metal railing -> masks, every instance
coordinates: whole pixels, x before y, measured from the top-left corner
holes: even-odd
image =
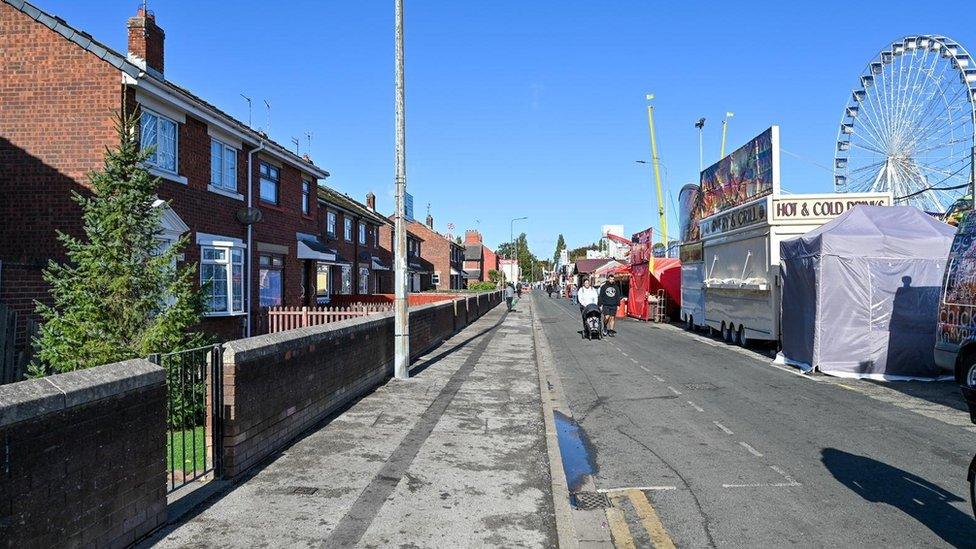
[[[222,409],[223,405],[222,376],[222,345],[213,345],[169,353],[151,355],[148,360],[164,368],[167,387],[167,469],[168,473],[167,492],[171,493],[195,481],[207,481],[220,476],[221,472]]]

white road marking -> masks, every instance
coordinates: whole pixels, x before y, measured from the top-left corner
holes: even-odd
[[[659,382],[664,382],[667,381],[663,378],[657,375],[653,375],[654,378]]]
[[[621,350],[621,352],[620,350],[621,354],[625,357],[628,357],[629,359],[629,355]],[[618,349],[619,351],[619,348]]]
[[[636,359],[632,358],[630,359],[634,364],[638,364],[639,363]]]
[[[647,373],[650,373],[650,370],[644,366],[642,365],[638,365],[640,369]],[[663,381],[663,379],[658,379],[659,381]],[[655,377],[657,377],[656,375]]]
[[[741,441],[738,443],[753,455],[757,457],[763,457],[763,454],[748,444],[744,442]]]
[[[610,493],[623,492],[627,490],[652,491],[670,491],[677,490],[677,486],[637,486],[635,487],[628,487],[605,489],[596,489],[596,492],[608,494]]]
[[[728,435],[732,435],[734,434],[732,430],[717,421],[713,421],[713,424]]]
[[[800,486],[800,483],[799,483],[782,469],[774,465],[770,465],[770,468],[782,476],[786,481],[792,485]]]
[[[725,488],[767,488],[771,487],[775,488],[784,487],[793,487],[802,486],[798,483],[755,483],[753,484],[723,484],[722,487]]]
[[[667,388],[676,395],[681,395],[682,393],[673,387],[669,386]]]
[[[687,403],[699,412],[704,412],[704,409],[699,406],[693,402],[691,401],[687,401]]]

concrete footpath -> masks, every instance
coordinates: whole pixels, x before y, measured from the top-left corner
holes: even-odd
[[[164,530],[146,544],[164,547],[381,547],[458,547],[491,546],[549,547],[557,545],[550,473],[528,299],[514,312],[507,314],[503,303],[414,364],[409,381],[392,380],[291,445],[283,454],[254,471],[251,477],[187,515],[181,523]]]

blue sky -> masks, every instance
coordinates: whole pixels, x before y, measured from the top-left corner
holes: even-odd
[[[527,232],[532,251],[550,257],[560,231],[572,247],[596,240],[602,224],[623,224],[628,233],[657,223],[650,167],[634,161],[650,158],[644,94],[653,92],[659,151],[674,197],[682,184],[698,180],[698,135],[693,122],[705,116],[705,165],[718,159],[722,116],[732,110],[728,150],[773,124],[781,125],[781,148],[803,158],[782,154],[782,185],[793,192],[830,192],[835,133],[846,98],[866,63],[893,40],[907,34],[944,34],[976,50],[976,26],[955,9],[916,2],[644,2],[406,0],[408,190],[415,196],[415,216],[422,218],[429,202],[438,230],[479,228],[491,246],[509,240],[510,218],[530,216],[515,228]],[[372,189],[385,213],[393,209],[393,1],[223,2],[149,0],[166,35],[166,76],[245,121],[248,113],[241,92],[254,99],[253,126],[268,129],[263,99],[272,102],[270,136],[284,144],[311,131],[311,157],[333,174],[328,184],[360,200]],[[39,6],[124,52],[127,20],[138,2],[98,0],[34,0]]]

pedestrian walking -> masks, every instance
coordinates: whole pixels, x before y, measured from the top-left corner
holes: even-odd
[[[615,327],[615,319],[621,296],[620,289],[616,282],[613,274],[609,274],[606,281],[600,288],[598,294],[598,303],[602,310],[604,317],[605,333],[613,338],[616,334]]]
[[[513,309],[513,303],[515,296],[515,290],[512,284],[508,283],[505,289],[505,296],[508,310],[510,313]]]

